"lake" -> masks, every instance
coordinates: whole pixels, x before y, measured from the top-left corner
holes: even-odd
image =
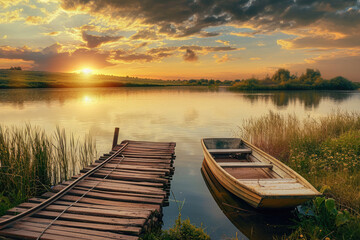
[[[200,139],[206,137],[235,137],[243,121],[252,117],[259,117],[271,111],[287,114],[295,114],[300,117],[318,117],[338,110],[355,111],[360,111],[360,91],[352,91],[314,92],[310,91],[276,92],[230,92],[225,88],[213,89],[197,87],[165,87],[163,88],[112,88],[90,89],[22,89],[0,90],[0,124],[7,125],[18,125],[22,126],[28,123],[42,127],[51,133],[59,126],[66,129],[68,133],[73,132],[80,136],[90,132],[96,139],[98,153],[102,154],[110,151],[114,128],[120,127],[120,139],[159,141],[173,141],[177,143],[176,151],[175,172],[171,184],[171,188],[177,200],[184,201],[184,205],[181,213],[183,218],[189,217],[192,223],[205,225],[207,231],[213,239],[220,239],[228,237],[234,237],[237,231],[239,239],[246,239],[249,234],[240,232],[242,228],[237,225],[247,223],[239,220],[235,225],[230,221],[219,207],[212,194],[209,190],[200,170],[203,159]],[[178,215],[177,205],[171,196],[169,207],[164,208],[164,228],[171,227]],[[250,231],[257,231],[256,227]]]

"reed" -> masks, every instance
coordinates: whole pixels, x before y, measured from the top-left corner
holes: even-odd
[[[0,125],[0,215],[4,214],[6,210],[24,201],[33,196],[38,195],[50,189],[50,187],[69,178],[79,172],[79,170],[93,162],[97,155],[95,141],[87,134],[83,140],[73,134],[67,135],[64,129],[57,128],[53,135],[47,135],[44,130],[36,126],[28,125],[21,127],[9,127]]]

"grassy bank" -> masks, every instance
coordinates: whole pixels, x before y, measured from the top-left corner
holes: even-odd
[[[6,127],[0,125],[0,215],[4,214],[6,210],[23,202],[29,198],[43,193],[58,182],[65,180],[78,173],[81,168],[92,163],[96,156],[96,149],[94,140],[88,135],[82,139],[76,138],[73,134],[67,135],[64,129],[57,128],[53,135],[47,135],[43,129],[29,125],[22,127]]]
[[[95,87],[136,87],[159,86],[167,86],[176,85],[176,83],[171,81],[165,81],[158,79],[151,79],[132,77],[123,77],[108,75],[103,75],[76,73],[60,73],[36,71],[30,71],[8,70],[0,69],[0,88],[72,88]]]
[[[360,114],[354,113],[337,112],[323,117],[300,119],[294,115],[282,115],[271,112],[260,118],[247,120],[241,129],[242,136],[272,155],[278,158],[303,176],[319,190],[323,191],[325,198],[316,199],[313,203],[306,207],[305,213],[299,213],[300,222],[297,229],[294,233],[296,238],[302,235],[304,239],[321,239],[327,237],[331,239],[360,239],[360,221],[359,217],[360,207]],[[331,199],[335,199],[334,206],[331,200],[327,203],[327,199]],[[341,217],[345,217],[344,222],[339,221]]]
[[[290,74],[289,70],[283,69],[278,69],[271,78],[267,77],[263,79],[258,79],[254,78],[246,79],[236,82],[229,89],[236,90],[354,90],[359,88],[359,84],[351,81],[341,76],[338,76],[329,80],[322,78],[321,73],[317,70],[311,69],[307,69],[305,73],[300,76],[292,75]]]

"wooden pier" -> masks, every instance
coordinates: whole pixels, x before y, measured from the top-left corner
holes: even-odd
[[[48,192],[37,198],[28,199],[29,201],[9,210],[6,215],[0,218],[0,238],[33,239],[90,239],[94,240],[117,239],[135,239],[155,222],[161,218],[162,206],[167,205],[170,187],[170,182],[174,169],[173,164],[175,149],[175,142],[163,142],[123,141],[119,146],[115,137],[112,152],[102,156],[92,165],[83,169],[79,175],[73,177],[71,181],[67,181],[52,188],[53,192]]]

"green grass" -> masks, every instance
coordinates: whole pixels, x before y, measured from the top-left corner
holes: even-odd
[[[160,226],[156,229],[153,229],[149,232],[145,234],[140,238],[143,240],[210,240],[209,234],[208,236],[202,226],[198,227],[192,224],[191,223],[189,219],[183,220],[182,221],[180,213],[179,216],[175,223],[173,227],[167,230],[161,230]]]
[[[158,79],[151,79],[132,77],[123,77],[108,75],[100,75],[92,74],[88,75],[80,73],[59,73],[36,71],[0,70],[0,88],[67,88],[74,87],[72,88],[87,87],[136,87],[159,86],[165,86],[178,85],[172,81],[165,81]]]
[[[271,112],[260,118],[247,120],[241,129],[240,135],[262,149],[281,160],[304,177],[319,190],[323,191],[326,198],[333,198],[336,202],[337,210],[343,213],[346,209],[350,214],[349,221],[340,227],[335,224],[335,220],[332,221],[333,226],[323,225],[322,219],[330,217],[322,211],[314,211],[314,204],[310,204],[309,209],[313,212],[313,216],[299,214],[301,220],[294,234],[300,233],[306,239],[321,239],[325,237],[340,239],[360,239],[360,222],[359,218],[360,202],[360,113],[336,112],[323,117],[315,118],[309,117],[301,120],[296,115],[282,115]],[[314,226],[323,229],[321,233],[315,234]]]
[[[68,179],[72,176],[78,173],[80,169],[92,163],[96,156],[96,149],[94,140],[88,135],[82,139],[76,138],[73,134],[67,135],[64,129],[57,128],[53,135],[47,135],[43,129],[29,125],[22,127],[8,127],[0,125],[0,215],[4,214],[6,210],[23,202],[29,198],[41,194],[50,189],[50,187],[60,182]]]

